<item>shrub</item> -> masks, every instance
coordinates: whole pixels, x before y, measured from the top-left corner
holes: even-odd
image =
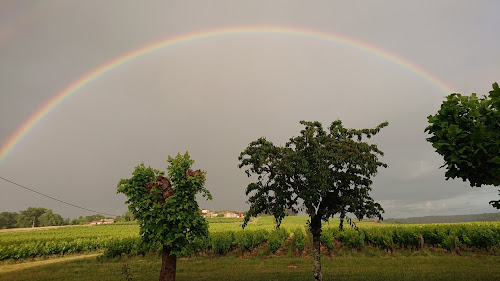
[[[217,254],[222,255],[228,252],[233,242],[233,238],[234,236],[233,232],[220,232],[218,233],[214,233],[209,235],[209,236],[211,243],[212,250]]]
[[[294,232],[295,237],[296,241],[296,246],[299,251],[303,251],[305,247],[305,237],[302,229],[301,228],[297,228]]]
[[[332,228],[327,228],[329,229],[324,230],[320,238],[320,240],[321,244],[327,248],[330,251],[334,249],[334,244],[335,246],[334,239],[334,233]]]
[[[281,229],[272,231],[269,238],[270,251],[273,253],[275,253],[281,246],[284,240],[289,236],[289,232],[286,229],[282,228]]]

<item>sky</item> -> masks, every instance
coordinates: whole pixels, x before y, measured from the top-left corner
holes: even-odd
[[[18,131],[41,110],[75,83],[82,83],[63,100],[38,117],[22,138],[17,139],[0,161],[0,176],[66,202],[104,213],[120,215],[126,211],[125,196],[115,192],[120,178],[128,178],[139,163],[161,170],[166,170],[168,156],[188,151],[195,161],[194,168],[207,171],[206,186],[214,196],[212,201],[198,200],[201,207],[218,210],[246,211],[248,207],[245,189],[250,180],[238,166],[238,156],[251,141],[263,136],[277,145],[283,145],[302,130],[299,120],[320,121],[325,127],[339,118],[347,128],[371,128],[387,120],[390,124],[371,140],[385,153],[381,160],[390,166],[373,177],[372,196],[385,210],[384,218],[499,212],[487,203],[498,198],[498,187],[473,188],[460,180],[445,180],[442,159],[426,140],[427,116],[436,113],[445,96],[453,92],[483,95],[490,91],[492,83],[500,81],[500,39],[498,35],[500,2],[496,1],[117,1],[28,1],[2,0],[0,4],[0,149],[5,149]],[[66,205],[0,180],[0,211],[20,211],[32,206],[49,208],[65,217],[73,218],[94,213]],[[175,44],[160,43],[188,36],[192,39]],[[99,71],[121,59],[123,63],[104,71]],[[141,55],[129,60],[125,56],[141,51]],[[162,47],[149,51],[154,44]],[[200,36],[209,32],[219,35]],[[251,28],[257,32],[242,32]]]

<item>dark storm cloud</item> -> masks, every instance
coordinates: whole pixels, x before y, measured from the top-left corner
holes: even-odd
[[[200,202],[201,206],[216,209],[246,210],[244,190],[249,180],[237,166],[237,157],[250,141],[263,136],[277,144],[283,144],[300,130],[299,120],[319,120],[325,125],[338,118],[351,128],[373,127],[384,121],[391,123],[374,140],[386,154],[383,160],[389,164],[374,180],[373,195],[386,209],[386,217],[495,211],[484,199],[498,196],[494,188],[474,190],[460,181],[445,181],[440,158],[425,140],[426,117],[436,112],[446,93],[431,82],[395,63],[346,46],[292,36],[245,35],[203,40],[161,50],[131,62],[102,76],[56,108],[40,122],[0,165],[0,175],[69,202],[105,212],[120,214],[126,210],[124,197],[116,194],[116,184],[121,177],[129,177],[135,166],[142,162],[158,169],[165,169],[167,156],[188,150],[195,161],[195,167],[207,170],[207,186],[215,197],[212,202]],[[53,2],[34,8],[12,0],[0,6],[2,13],[10,13],[9,17],[0,17],[0,139],[3,144],[35,111],[68,85],[99,66],[130,51],[163,39],[207,29],[248,25],[297,27],[343,35],[375,46],[415,63],[459,92],[485,94],[500,76],[500,39],[494,35],[500,22],[495,13],[499,4],[435,1],[413,3],[389,2],[385,4],[353,1],[348,4],[317,1],[315,5],[292,1],[236,2],[232,1],[163,3],[105,2]],[[17,188],[1,181],[0,211],[18,211],[30,206],[44,206],[70,217],[88,214]]]

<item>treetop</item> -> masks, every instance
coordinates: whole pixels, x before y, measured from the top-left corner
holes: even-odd
[[[331,123],[328,132],[324,130],[321,123],[317,121],[300,121],[305,127],[298,136],[290,138],[284,147],[277,146],[264,138],[260,138],[252,142],[239,156],[240,163],[239,168],[245,167],[245,172],[249,177],[253,174],[257,175],[257,181],[249,184],[246,190],[246,195],[251,195],[248,201],[251,205],[249,211],[245,217],[244,227],[251,217],[263,213],[274,214],[278,227],[288,208],[294,212],[305,211],[313,218],[318,217],[325,221],[337,213],[343,217],[348,213],[352,213],[360,219],[364,216],[377,216],[381,219],[382,207],[369,196],[371,177],[377,173],[378,166],[387,167],[385,163],[378,161],[378,156],[384,155],[375,144],[369,144],[362,141],[363,137],[370,137],[378,133],[380,129],[388,125],[387,121],[374,128],[360,130],[344,128],[341,121],[337,120]]]

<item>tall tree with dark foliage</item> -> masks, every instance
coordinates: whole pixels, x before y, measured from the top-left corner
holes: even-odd
[[[383,210],[380,204],[376,203],[369,195],[372,176],[376,175],[378,167],[388,167],[378,160],[378,156],[384,154],[376,146],[362,141],[363,136],[369,138],[377,133],[389,123],[383,122],[375,128],[359,130],[344,128],[341,121],[337,120],[332,123],[326,132],[320,122],[299,122],[305,126],[298,137],[292,137],[284,147],[276,145],[262,137],[252,142],[239,156],[239,168],[245,167],[247,176],[256,175],[258,180],[249,184],[245,193],[249,197],[250,209],[244,218],[244,227],[251,217],[263,213],[274,214],[278,228],[288,209],[294,212],[304,211],[310,216],[309,227],[313,237],[315,280],[322,280],[320,254],[320,242],[322,222],[337,214],[341,217],[341,228],[347,213],[352,213],[359,219],[366,217],[381,217]]]

